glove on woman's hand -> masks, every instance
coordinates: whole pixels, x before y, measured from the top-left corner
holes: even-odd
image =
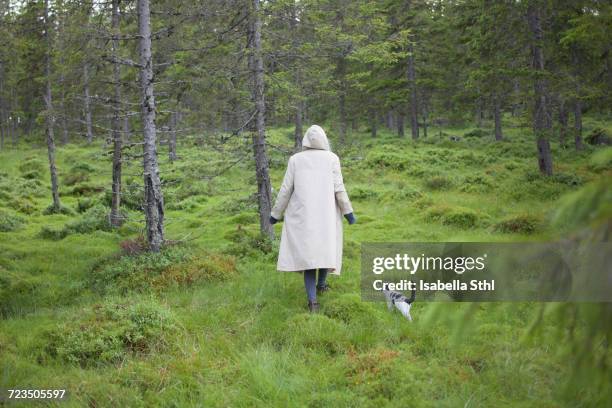
[[[271,215],[269,220],[272,225],[278,222],[279,221],[272,216]]]
[[[356,223],[356,218],[353,213],[349,213],[344,215],[350,226],[351,225]]]

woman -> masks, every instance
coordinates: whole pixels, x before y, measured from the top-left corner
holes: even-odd
[[[303,151],[295,154],[289,159],[288,166],[270,218],[272,224],[276,223],[285,214],[277,266],[278,271],[304,271],[304,280],[310,312],[317,312],[319,308],[316,297],[316,292],[322,293],[327,290],[326,277],[328,272],[339,275],[341,270],[343,241],[342,234],[342,214],[351,225],[356,222],[351,204],[345,189],[338,156],[331,152],[326,134],[320,126],[314,125],[307,130],[303,140]],[[316,269],[320,271],[316,280]]]

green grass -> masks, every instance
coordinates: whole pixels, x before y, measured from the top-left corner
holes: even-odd
[[[590,148],[578,153],[552,144],[557,176],[545,179],[536,173],[535,145],[527,128],[508,127],[500,144],[478,131],[456,143],[438,136],[438,129],[430,129],[430,137],[417,143],[383,132],[373,141],[365,130],[351,136],[349,145],[337,150],[342,159],[345,182],[359,222],[345,229],[345,256],[342,276],[329,278],[333,290],[321,298],[322,314],[307,315],[301,275],[274,271],[278,244],[258,237],[254,172],[247,140],[231,140],[222,147],[246,158],[230,168],[226,154],[206,143],[194,144],[192,138],[178,147],[181,159],[172,165],[160,147],[160,159],[166,207],[166,238],[181,242],[156,255],[139,254],[144,221],[140,210],[140,168],[136,160],[124,168],[126,222],[115,231],[100,222],[109,200],[110,162],[99,146],[61,146],[57,154],[64,214],[44,215],[50,201],[45,149],[21,147],[0,152],[0,372],[0,388],[67,388],[69,397],[57,406],[327,406],[331,407],[594,406],[610,400],[609,381],[599,388],[592,370],[582,389],[569,387],[578,371],[570,350],[559,341],[567,323],[546,314],[538,327],[540,337],[525,341],[539,308],[532,304],[414,304],[412,325],[382,304],[361,302],[359,295],[359,243],[375,241],[534,241],[551,239],[566,231],[566,227],[551,222],[561,202],[578,200],[571,194],[593,181],[610,178],[609,150]],[[275,190],[280,184],[288,156],[271,148],[271,178]],[[290,149],[291,128],[270,129],[270,143]],[[585,129],[610,127],[610,122],[594,119],[585,123]],[[465,135],[474,129],[441,129],[448,135]]]

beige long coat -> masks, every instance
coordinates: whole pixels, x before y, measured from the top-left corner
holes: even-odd
[[[280,220],[284,212],[284,217],[277,268],[280,271],[302,271],[308,269],[329,268],[331,273],[340,274],[342,263],[343,233],[342,215],[354,212],[344,186],[339,159],[337,155],[331,152],[326,134],[321,127],[314,125],[308,129],[303,139],[304,150],[295,154],[289,159],[288,166],[271,215]]]

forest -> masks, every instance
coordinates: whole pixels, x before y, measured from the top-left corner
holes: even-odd
[[[394,407],[483,406],[592,407],[612,404],[610,337],[612,333],[612,303],[528,302],[419,302],[418,293],[410,321],[360,297],[360,247],[366,242],[536,242],[609,243],[612,226],[612,3],[605,0],[218,0],[181,2],[170,0],[0,0],[0,407],[7,401],[8,390],[66,390],[65,399],[43,401],[50,406],[255,406]],[[339,160],[358,223],[344,227],[344,271],[330,280],[331,292],[322,296],[320,314],[307,313],[301,277],[275,271],[282,223],[273,225],[269,217],[290,156],[302,150],[303,133],[314,123],[323,127]]]

